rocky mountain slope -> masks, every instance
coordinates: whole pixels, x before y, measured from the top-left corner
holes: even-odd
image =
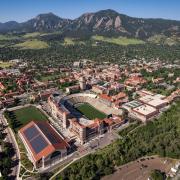
[[[84,14],[78,18],[73,20],[60,18],[52,13],[45,14],[41,14],[36,17],[32,19],[22,23],[18,23],[14,21],[9,22],[5,23],[0,23],[0,32],[3,33],[11,32],[15,33],[30,32],[54,32],[59,31],[63,34],[69,36],[95,35],[94,34],[110,36],[122,36],[138,38],[142,39],[146,39],[154,35],[158,34],[162,34],[168,36],[180,36],[180,21],[159,19],[147,19],[130,17],[126,15],[119,13],[113,10],[107,9],[109,10],[104,10],[93,13],[88,13]]]

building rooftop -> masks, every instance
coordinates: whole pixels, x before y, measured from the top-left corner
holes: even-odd
[[[57,132],[48,122],[40,121],[32,121],[19,130],[19,133],[25,142],[28,147],[28,150],[30,150],[32,156],[35,161],[37,161],[44,157],[46,157],[55,151],[59,149],[64,149],[68,147],[69,146],[67,142],[64,140],[62,138]]]
[[[106,94],[102,94],[98,96],[100,97],[99,98],[109,101],[113,100],[112,99],[111,97]]]
[[[130,102],[124,104],[123,106],[126,106],[130,108],[135,108],[141,106],[143,104],[141,102],[134,100]]]
[[[133,111],[138,112],[138,113],[146,116],[157,111],[156,109],[148,105],[141,105],[141,106],[134,108]]]
[[[151,96],[152,95],[147,95],[140,98],[139,99],[140,101],[155,107],[168,102],[166,101],[168,100],[163,99],[165,98],[165,96],[158,94],[157,95]]]
[[[94,123],[94,122],[95,121],[84,118],[79,118],[79,123],[83,125],[84,126],[88,126]]]

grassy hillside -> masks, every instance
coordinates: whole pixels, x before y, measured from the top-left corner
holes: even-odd
[[[127,46],[125,45],[141,44],[145,43],[144,41],[137,39],[122,37],[114,38],[113,36],[112,38],[101,36],[95,35],[97,36],[92,36],[92,39],[97,41],[101,41],[115,44],[119,45],[123,45]]]
[[[0,61],[0,68],[8,68],[14,64],[10,62],[6,62]]]
[[[22,43],[17,43],[19,44],[14,45],[14,47],[18,47],[24,49],[42,49],[50,47],[49,46],[46,42],[35,39],[31,39],[33,40],[28,40]]]
[[[42,34],[38,32],[34,32],[32,33],[28,33],[23,36],[25,38],[33,38],[37,37],[41,35]]]
[[[174,37],[172,36],[173,37],[168,37],[164,35],[155,35],[149,38],[148,39],[149,42],[157,44],[163,44],[171,46],[174,45],[178,45],[176,44],[180,43],[180,38],[179,38],[175,36]]]
[[[19,39],[19,37],[14,35],[6,35],[0,34],[0,41],[6,41],[11,40],[15,40]]]
[[[65,38],[64,41],[63,45],[74,45],[75,44],[74,39],[70,38]]]
[[[66,37],[67,38],[64,38],[63,46],[64,44],[64,46],[73,45],[78,45],[83,44],[84,46],[86,42],[84,41],[82,41],[78,39]]]

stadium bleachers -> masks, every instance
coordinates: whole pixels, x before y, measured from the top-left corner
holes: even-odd
[[[118,109],[115,109],[106,105],[99,101],[99,99],[95,96],[97,95],[92,94],[78,93],[80,94],[69,95],[71,96],[66,96],[63,101],[66,108],[70,111],[78,115],[78,114],[74,112],[76,110],[72,107],[79,103],[88,103],[95,108],[100,111],[108,115],[110,114],[121,115],[122,113],[122,111]]]

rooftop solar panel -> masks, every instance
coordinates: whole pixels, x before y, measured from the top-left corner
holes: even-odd
[[[24,131],[24,134],[28,141],[32,140],[32,139],[40,133],[38,132],[37,128],[33,125],[31,126]]]
[[[53,133],[49,130],[50,129],[45,126],[41,124],[38,124],[38,125],[41,130],[51,143],[51,144],[55,144],[59,142],[58,139],[53,135],[55,134],[51,134]]]
[[[59,142],[58,141],[56,137],[53,136],[55,135],[48,133],[46,133],[47,138],[48,138],[51,143],[51,144],[55,144]]]
[[[37,154],[42,151],[42,150],[48,146],[48,143],[47,142],[42,135],[40,135],[38,136],[31,141],[30,143],[32,147],[36,154]]]

